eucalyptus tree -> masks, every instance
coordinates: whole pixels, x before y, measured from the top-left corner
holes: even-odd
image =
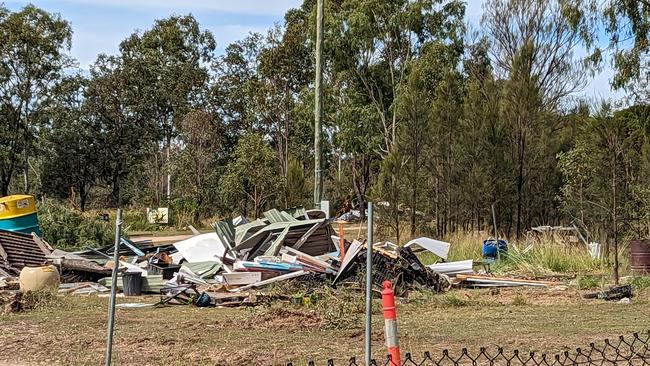
[[[3,121],[0,125],[0,196],[8,194],[9,186],[12,179],[18,171],[22,171],[24,176],[24,193],[30,192],[29,175],[29,163],[30,151],[35,142],[35,137],[41,121],[39,116],[57,84],[61,81],[66,70],[75,64],[68,53],[71,46],[72,31],[69,23],[56,14],[49,13],[32,5],[28,5],[16,12],[11,12],[0,4],[0,80],[0,117]]]
[[[54,96],[48,106],[46,113],[49,122],[44,132],[43,144],[42,184],[41,188],[43,193],[61,199],[69,199],[73,205],[85,210],[91,190],[98,183],[104,158],[99,137],[101,133],[84,112],[84,96],[89,80],[82,75],[73,75],[64,79],[55,90]]]
[[[161,135],[159,125],[155,122],[156,111],[150,102],[150,95],[146,79],[134,77],[132,69],[125,66],[121,57],[115,56],[100,55],[91,67],[89,83],[84,96],[84,113],[97,133],[102,155],[101,176],[111,189],[111,204],[119,205],[123,204],[122,189],[123,183],[129,176],[138,171],[150,154],[152,145],[159,141]]]
[[[175,15],[168,18],[156,20],[152,28],[141,33],[135,32],[120,43],[120,55],[126,75],[143,80],[143,88],[147,89],[147,102],[151,104],[154,118],[163,133],[159,144],[166,157],[157,159],[159,170],[156,175],[156,180],[160,180],[168,200],[171,193],[170,157],[172,142],[176,136],[179,127],[190,108],[204,102],[206,85],[209,79],[209,65],[214,61],[216,44],[213,34],[203,29],[192,15]],[[166,180],[160,179],[164,170],[168,170]],[[156,199],[160,203],[160,195]]]

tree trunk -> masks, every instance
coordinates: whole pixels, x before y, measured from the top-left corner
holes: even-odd
[[[419,168],[418,161],[418,153],[416,152],[413,157],[414,160],[412,166],[411,199],[410,227],[410,237],[414,239],[416,232],[416,211],[418,195],[417,194],[417,187],[420,183],[417,178]]]
[[[0,197],[3,197],[8,195],[9,181],[8,179],[3,179],[1,180],[0,181]]]
[[[82,212],[85,211],[88,193],[88,188],[87,190],[85,184],[82,183],[78,185],[78,186],[80,201],[80,209]]]
[[[120,185],[119,178],[118,178],[114,176],[113,180],[111,197],[112,196],[113,203],[116,207],[120,207],[121,203],[120,194]]]
[[[193,217],[193,224],[198,224],[200,220],[200,212],[202,205],[203,199],[201,198],[200,197],[197,201],[197,207],[194,212]]]
[[[120,207],[121,205],[121,196],[120,188],[121,190],[120,181],[120,177],[121,165],[122,164],[118,163],[118,166],[114,169],[112,177],[112,190],[111,194],[114,206],[116,207]]]
[[[361,158],[362,160],[361,167],[359,167],[359,162],[357,156],[353,157],[351,162],[352,168],[352,183],[355,194],[359,202],[360,210],[360,219],[365,220],[365,213],[366,201],[365,196],[369,181],[371,158],[365,156]]]

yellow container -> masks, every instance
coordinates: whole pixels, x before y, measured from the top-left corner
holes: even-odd
[[[36,212],[36,206],[34,197],[30,195],[12,195],[0,198],[0,220],[13,218],[32,214]]]

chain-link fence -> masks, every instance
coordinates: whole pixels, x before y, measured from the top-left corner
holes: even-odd
[[[371,365],[378,366],[497,366],[551,366],[616,365],[650,365],[650,330],[643,333],[635,333],[630,337],[621,336],[615,340],[606,339],[600,343],[591,343],[585,348],[578,348],[574,351],[567,351],[553,355],[532,352],[528,353],[520,352],[518,350],[508,351],[500,347],[492,349],[480,348],[478,352],[473,353],[464,347],[457,355],[445,349],[439,356],[426,351],[421,357],[407,353],[403,354],[401,365],[398,365],[389,358],[382,360],[372,360]],[[365,361],[352,358],[347,361],[340,361],[328,360],[326,366],[342,365],[347,366],[363,366]],[[309,362],[308,366],[318,366],[313,362]],[[290,362],[287,366],[298,366]]]

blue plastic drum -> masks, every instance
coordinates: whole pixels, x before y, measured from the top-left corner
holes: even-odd
[[[508,246],[507,241],[500,239],[497,241],[493,239],[488,239],[483,242],[483,257],[487,259],[497,259],[497,253],[500,252],[501,256],[507,256],[508,250]]]

